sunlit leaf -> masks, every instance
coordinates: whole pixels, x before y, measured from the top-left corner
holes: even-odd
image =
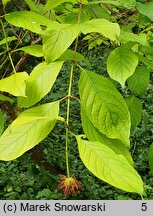
[[[49,103],[41,105],[40,106],[29,109],[21,113],[11,124],[4,132],[0,138],[0,160],[9,161],[7,160],[12,160],[17,158],[27,151],[32,148],[44,139],[50,132],[53,128],[58,118],[59,108],[59,102],[52,102],[54,103]]]
[[[1,80],[0,81],[0,91],[8,92],[9,93],[15,96],[21,96],[25,97],[26,96],[25,92],[26,84],[25,85],[26,79],[27,81],[29,77],[27,73],[25,72],[19,72],[21,73],[16,73],[8,77]]]
[[[117,81],[124,87],[125,85],[126,80],[133,74],[135,70],[137,65],[138,65],[138,59],[136,55],[131,51],[130,50],[125,48],[126,47],[119,47],[115,49],[110,53],[110,54],[107,60],[107,70],[111,78]]]
[[[42,45],[32,45],[28,46],[22,47],[14,51],[18,51],[21,50],[29,54],[30,55],[37,57],[43,57],[43,54]]]
[[[91,20],[90,20],[80,24],[80,29],[83,34],[85,34],[95,32],[100,33],[107,38],[108,38],[113,41],[118,40],[118,39],[120,32],[120,28],[118,24],[117,23],[113,23],[105,19],[93,19]]]
[[[21,27],[29,30],[36,33],[44,35],[42,34],[44,34],[52,29],[54,29],[58,28],[59,24],[58,22],[52,21],[45,17],[34,12],[30,11],[19,11],[15,12],[9,13],[5,15],[5,18],[7,22],[18,27]],[[42,28],[43,25],[46,28]]]
[[[141,195],[143,194],[143,183],[140,176],[139,175],[135,169],[131,166],[123,155],[116,154],[114,151],[107,146],[99,142],[94,142],[83,140],[79,137],[81,136],[76,136],[77,141],[78,145],[79,153],[81,159],[85,165],[95,176],[104,181],[118,188],[128,192],[133,192],[137,193]]]
[[[44,54],[45,57],[47,62],[51,62],[55,60],[61,56],[67,49],[72,43],[78,35],[79,34],[79,30],[78,25],[72,24],[73,25],[65,24],[62,29],[58,29],[50,31],[47,35],[44,36],[43,50]]]

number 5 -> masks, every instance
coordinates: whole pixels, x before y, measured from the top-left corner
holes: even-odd
[[[147,209],[147,203],[142,203],[141,209],[142,211],[146,211]]]

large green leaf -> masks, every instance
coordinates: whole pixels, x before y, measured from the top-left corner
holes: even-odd
[[[72,43],[79,34],[79,29],[77,24],[71,24],[73,25],[66,24],[60,29],[53,30],[47,33],[44,37],[43,49],[44,55],[46,59],[47,62],[51,62],[55,60],[61,56],[67,49]]]
[[[43,57],[43,51],[42,47],[44,46],[41,45],[30,45],[28,46],[22,47],[14,51],[18,51],[21,50],[29,54],[30,55],[37,57]]]
[[[130,154],[128,148],[124,145],[126,144],[122,143],[119,139],[110,139],[106,136],[97,130],[91,122],[85,112],[82,106],[81,109],[81,117],[83,130],[85,134],[89,140],[90,141],[97,141],[107,146],[113,150],[116,154],[120,154],[124,156],[133,167],[133,160]]]
[[[128,86],[130,90],[137,94],[142,95],[144,94],[149,84],[150,76],[150,72],[145,68],[141,67],[137,67],[135,72],[134,73],[128,80]]]
[[[104,36],[108,38],[113,41],[118,40],[118,39],[120,32],[120,28],[118,24],[117,23],[113,23],[105,19],[93,19],[91,20],[90,20],[80,24],[80,29],[83,34],[85,34],[95,32],[100,33]]]
[[[130,97],[126,98],[126,103],[127,103],[131,118],[131,131],[135,131],[134,130],[141,121],[142,113],[142,105],[140,100],[134,96],[128,96]]]
[[[87,168],[96,176],[100,179],[118,188],[128,192],[133,192],[137,193],[141,195],[143,194],[143,183],[140,176],[138,174],[136,170],[131,166],[123,155],[116,154],[112,149],[105,145],[99,142],[94,142],[83,140],[79,137],[81,136],[76,136],[76,137],[78,144],[79,154],[81,159]]]
[[[39,34],[43,34],[47,32],[45,31],[51,31],[49,30],[58,28],[59,24],[58,22],[52,21],[45,17],[36,13],[29,11],[20,11],[16,12],[13,12],[5,15],[5,17],[6,21],[13,25],[27,29],[31,31]]]
[[[126,47],[119,47],[115,49],[110,53],[110,54],[107,60],[107,69],[109,74],[111,78],[119,82],[122,86],[123,88],[125,85],[125,81],[133,74],[135,70],[137,65],[138,65],[138,59],[136,55],[131,51],[130,50],[125,48]]]
[[[4,132],[0,138],[0,160],[9,161],[7,160],[12,160],[20,156],[27,151],[43,140],[50,132],[53,128],[58,118],[59,108],[59,101],[51,103],[44,104],[34,108],[29,109],[21,113],[11,124]]]
[[[148,17],[152,22],[153,20],[153,2],[149,2],[145,4],[144,4],[137,2],[137,5],[136,6],[139,12],[144,15]]]
[[[104,134],[108,137],[114,139],[120,139],[127,146],[129,146],[130,124],[130,115],[126,104],[123,98],[112,83],[111,81],[93,72],[86,70],[81,70],[81,76],[79,82],[79,91],[81,99],[81,103],[88,117],[92,123],[100,132]]]
[[[4,126],[5,122],[3,114],[1,110],[0,108],[0,137],[1,135],[2,134],[4,130]]]
[[[8,92],[9,93],[15,96],[21,96],[25,97],[26,96],[25,94],[25,90],[26,86],[25,82],[29,77],[27,73],[25,72],[19,72],[21,73],[16,73],[8,77],[1,80],[0,81],[0,91]]]
[[[153,175],[153,142],[150,146],[148,153],[148,157],[149,165],[152,175]]]
[[[45,63],[47,62],[43,62],[36,66],[31,73],[26,85],[26,96],[28,97],[19,97],[18,100],[18,106],[27,108],[33,105],[42,99],[51,89],[54,83],[61,68],[63,63],[62,61],[57,61],[59,62],[55,62],[48,64]]]

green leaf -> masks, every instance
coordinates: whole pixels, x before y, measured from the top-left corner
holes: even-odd
[[[55,62],[48,64],[45,62],[43,62],[39,64],[35,67],[31,73],[29,78],[26,84],[26,96],[28,97],[19,97],[18,100],[18,106],[21,107],[27,108],[33,105],[42,99],[51,89],[58,75],[63,63],[62,61],[58,61],[60,62]]]
[[[9,97],[2,94],[0,94],[0,101],[7,101],[11,103],[15,102],[14,101],[13,99]]]
[[[81,117],[83,130],[85,134],[89,140],[90,141],[97,141],[107,146],[112,149],[115,153],[120,155],[120,154],[124,156],[133,167],[133,160],[130,154],[128,148],[124,145],[126,144],[122,143],[119,139],[111,139],[106,136],[98,131],[91,122],[85,112],[82,106],[81,107]]]
[[[104,181],[118,188],[128,192],[132,192],[137,193],[141,195],[143,194],[143,183],[141,179],[141,178],[137,172],[128,162],[124,156],[117,154],[111,149],[107,146],[99,142],[94,142],[83,140],[78,136],[76,136],[76,137],[78,144],[79,154],[81,159],[85,165],[95,176]]]
[[[125,31],[121,31],[120,38],[122,40],[125,42],[131,41],[132,42],[137,42],[145,46],[148,46],[149,47],[148,39],[148,35],[146,34],[135,34],[128,32]]]
[[[52,1],[48,0],[47,1],[47,2],[45,6],[45,9],[49,11],[59,5],[66,2],[70,2],[77,3],[77,0],[57,0],[59,1],[55,0],[50,0]]]
[[[42,47],[44,46],[41,45],[30,45],[28,46],[22,47],[14,51],[20,51],[21,50],[33,56],[38,57],[43,57],[43,51]]]
[[[94,32],[102,34],[104,37],[108,38],[113,41],[118,40],[118,38],[120,34],[120,28],[118,24],[117,23],[113,23],[105,19],[93,19],[91,20],[90,20],[80,24],[80,29],[83,34],[91,33]]]
[[[42,34],[42,35],[46,33],[46,32],[59,27],[59,23],[58,22],[52,21],[45,17],[36,13],[29,11],[16,11],[18,12],[13,12],[5,15],[5,18],[7,22],[18,27],[21,27],[29,30],[38,34]]]
[[[19,72],[17,73],[16,73],[8,77],[1,80],[0,81],[0,91],[8,92],[9,93],[15,96],[21,96],[25,97],[26,96],[25,91],[26,86],[25,81],[28,80],[29,77],[27,73],[25,72]]]
[[[149,165],[151,172],[152,176],[153,174],[153,142],[150,146],[148,153],[148,157]]]
[[[72,43],[79,34],[79,29],[77,24],[71,24],[73,25],[66,24],[62,26],[64,27],[63,28],[50,31],[49,33],[44,36],[43,50],[44,54],[45,57],[47,62],[51,62],[55,60],[61,56],[67,49]]]
[[[81,70],[81,76],[79,82],[79,92],[81,100],[81,104],[83,107],[88,117],[92,123],[101,133],[105,135],[109,138],[116,139],[120,139],[125,145],[129,147],[130,123],[130,115],[126,104],[123,98],[112,83],[111,81],[93,72],[86,70]]]
[[[0,108],[0,137],[1,135],[2,134],[4,130],[4,126],[5,122],[3,114],[1,110]]]
[[[145,4],[144,4],[137,2],[136,6],[139,12],[144,15],[148,17],[152,22],[153,20],[153,2],[149,2]]]
[[[58,60],[65,61],[63,62],[68,61],[83,61],[88,65],[90,65],[89,61],[82,55],[80,53],[76,52],[72,51],[74,50],[67,49],[59,58]]]
[[[50,132],[53,128],[58,118],[59,108],[59,102],[57,101],[58,102],[49,103],[38,106],[27,110],[21,113],[11,124],[4,132],[2,136],[0,138],[0,160],[8,161],[11,160],[15,159],[19,157],[27,151],[32,148],[44,139]]]
[[[141,121],[142,115],[142,105],[140,100],[134,96],[129,96],[129,97],[125,99],[126,103],[127,103],[131,118],[131,131],[135,131],[133,130],[138,126]]]
[[[119,47],[115,49],[110,53],[110,54],[107,60],[107,67],[108,73],[112,79],[118,81],[124,88],[126,80],[133,74],[135,70],[137,65],[138,65],[138,59],[136,55],[131,51],[130,50],[123,47]]]
[[[7,37],[7,39],[5,38],[0,41],[0,45],[7,44],[5,43],[10,42],[18,39],[14,36],[11,37]]]
[[[139,95],[143,95],[145,92],[149,84],[150,74],[148,70],[148,69],[141,67],[137,67],[135,72],[134,73],[128,80],[128,86],[130,90]]]

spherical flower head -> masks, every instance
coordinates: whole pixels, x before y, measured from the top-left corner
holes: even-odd
[[[71,195],[75,196],[81,189],[82,191],[82,185],[80,181],[79,181],[72,175],[71,177],[61,176],[61,178],[58,188],[62,190],[63,190],[65,198],[66,197],[69,195]]]

